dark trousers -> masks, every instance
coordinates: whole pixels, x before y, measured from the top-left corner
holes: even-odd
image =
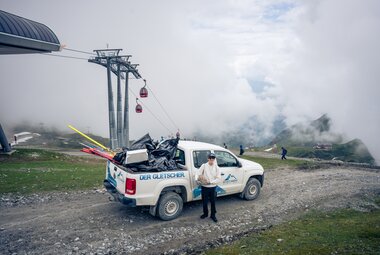
[[[280,159],[283,159],[281,160],[286,159],[285,154],[282,154],[282,158]]]
[[[215,202],[216,198],[216,187],[203,187],[202,185],[201,190],[201,191],[203,206],[203,214],[208,216],[208,201],[210,201],[211,205],[211,216],[215,216],[216,212]]]

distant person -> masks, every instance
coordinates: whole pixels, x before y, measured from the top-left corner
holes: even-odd
[[[180,134],[179,129],[176,134],[176,138],[179,139],[180,139]]]
[[[239,155],[242,156],[244,153],[245,152],[242,145],[240,145],[240,151]]]
[[[17,143],[17,137],[18,136],[14,135],[14,141],[16,145]]]
[[[281,160],[282,160],[286,159],[284,160],[288,159],[286,158],[287,150],[283,147],[281,147],[282,151],[282,155]]]
[[[223,144],[223,145],[225,149],[228,149],[226,143]]]
[[[161,135],[160,142],[164,141],[164,137],[162,136]]]

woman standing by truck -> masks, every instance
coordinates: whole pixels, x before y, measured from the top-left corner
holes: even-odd
[[[210,218],[215,222],[217,222],[215,201],[216,199],[216,188],[217,184],[221,182],[221,172],[216,162],[215,163],[215,158],[216,158],[214,153],[210,153],[208,156],[208,162],[203,164],[199,169],[198,175],[196,176],[196,180],[200,182],[201,186],[201,191],[203,206],[203,214],[199,217],[202,219],[208,217],[208,200],[211,204],[211,214]]]

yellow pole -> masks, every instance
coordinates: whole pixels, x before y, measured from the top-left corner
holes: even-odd
[[[101,144],[85,134],[78,130],[74,127],[70,125],[68,125],[68,127],[81,135],[95,144],[104,149],[108,151],[113,153],[113,151]]]

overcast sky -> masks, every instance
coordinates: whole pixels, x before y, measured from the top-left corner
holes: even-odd
[[[234,129],[252,118],[270,130],[274,120],[281,115],[288,126],[301,121],[315,119],[326,113],[333,119],[334,130],[346,133],[349,138],[361,138],[379,162],[380,156],[380,102],[379,98],[380,64],[380,1],[375,0],[268,1],[77,1],[12,1],[0,0],[1,9],[48,25],[68,48],[90,51],[101,48],[122,48],[124,54],[133,54],[132,62],[140,64],[139,70],[175,122],[176,126],[167,118],[152,96],[142,100],[165,125],[164,128],[145,108],[143,114],[134,113],[134,96],[130,96],[131,116],[131,139],[136,138],[149,131],[155,138],[176,131],[177,125],[184,136],[190,137],[196,131],[215,134]],[[68,123],[84,130],[90,127],[91,132],[108,136],[108,120],[106,72],[105,68],[80,60],[37,55],[0,56],[0,116],[3,127],[24,120],[52,124],[63,130]],[[131,89],[137,94],[143,84],[142,80],[130,80]],[[87,58],[88,55],[62,51],[61,54]]]

